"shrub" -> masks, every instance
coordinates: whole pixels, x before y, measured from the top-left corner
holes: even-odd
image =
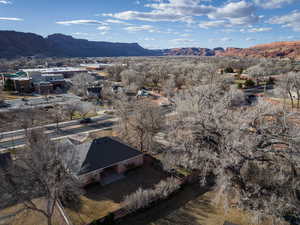
[[[246,87],[247,88],[255,86],[255,82],[254,81],[249,79],[250,80],[246,80],[246,82],[244,84]]]
[[[14,84],[12,80],[11,79],[7,79],[4,84],[4,90],[7,91],[14,91]]]
[[[268,81],[267,82],[268,85],[274,85],[275,83],[275,79],[273,77],[269,77]]]
[[[164,199],[171,195],[173,193],[180,188],[180,184],[179,184],[177,179],[173,178],[169,178],[167,179],[162,181],[156,185],[155,185],[154,189],[148,189],[144,190],[140,188],[135,192],[131,194],[126,196],[123,202],[124,206],[124,207],[127,211],[131,212],[135,211],[139,209],[145,208],[151,204],[153,202],[160,199]]]
[[[234,71],[232,67],[228,67],[226,68],[225,68],[224,72],[227,73],[234,73]]]

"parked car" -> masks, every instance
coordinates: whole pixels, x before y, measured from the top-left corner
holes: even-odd
[[[83,124],[92,123],[92,119],[90,118],[85,118],[80,120],[80,124]]]

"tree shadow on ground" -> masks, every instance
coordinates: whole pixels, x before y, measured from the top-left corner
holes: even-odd
[[[105,200],[110,200],[117,203],[121,203],[126,195],[128,195],[134,192],[139,188],[147,189],[152,188],[158,183],[162,180],[166,178],[166,176],[161,170],[155,169],[149,165],[144,166],[133,170],[125,174],[125,178],[108,185],[103,186],[97,183],[90,185],[85,188],[86,193],[85,196],[90,199],[98,201]]]
[[[162,225],[195,225],[199,225],[197,218],[192,214],[190,209],[184,209],[184,207],[190,207],[185,205],[192,200],[194,200],[201,195],[209,191],[209,188],[201,188],[197,183],[193,185],[187,185],[179,192],[168,199],[163,201],[149,209],[137,213],[126,217],[116,223],[119,225],[144,225],[148,224],[155,225],[157,224]],[[205,199],[201,202],[202,208],[209,211],[213,210],[210,205],[209,200]],[[205,216],[205,211],[203,210],[203,216]]]

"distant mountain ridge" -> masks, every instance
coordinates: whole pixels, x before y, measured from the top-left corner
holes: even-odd
[[[105,57],[128,56],[147,56],[162,55],[159,51],[150,50],[142,48],[138,43],[121,43],[103,42],[91,41],[80,39],[76,39],[71,36],[60,34],[54,34],[44,38],[39,35],[31,33],[27,33],[12,31],[0,31],[0,58],[12,58],[24,56],[44,56],[67,57]]]
[[[223,56],[229,56],[250,57],[256,57],[275,58],[279,57],[284,58],[290,58],[298,60],[300,60],[300,41],[295,41],[291,42],[275,42],[267,44],[262,44],[243,49],[241,48],[229,48],[224,51],[216,55]]]
[[[37,34],[12,31],[0,31],[0,58],[11,58],[31,56],[37,56],[46,57],[50,56],[55,57],[106,57],[129,56],[227,56],[250,57],[266,57],[270,58],[283,57],[287,57],[300,60],[300,41],[286,42],[276,42],[268,44],[257,45],[249,48],[228,48],[224,49],[220,47],[212,49],[206,48],[176,48],[160,50],[149,50],[142,47],[137,43],[117,43],[98,41],[90,41],[82,39],[77,39],[67,35],[59,34],[54,34],[45,38]]]
[[[162,51],[163,55],[176,56],[184,55],[195,56],[227,56],[250,57],[258,57],[275,58],[280,57],[284,58],[285,57],[300,60],[300,41],[295,41],[291,42],[277,42],[266,44],[257,45],[252,47],[246,48],[238,48],[230,47],[225,49],[221,48],[207,49],[209,48],[180,48],[166,49]]]

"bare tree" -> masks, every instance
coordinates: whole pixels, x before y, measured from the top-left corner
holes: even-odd
[[[87,90],[90,84],[91,84],[95,81],[95,77],[87,73],[81,73],[74,75],[74,77],[72,79],[72,89],[74,93],[80,96],[86,96],[87,94]]]
[[[121,72],[127,68],[121,65],[115,65],[107,68],[107,72],[108,72],[112,80],[120,82],[118,81],[121,81],[121,75],[119,74],[123,73]]]
[[[215,177],[216,190],[226,196],[230,196],[233,192],[240,207],[250,210],[262,212],[266,215],[270,215],[282,219],[288,215],[299,215],[300,203],[299,194],[299,184],[300,180],[299,171],[299,141],[298,137],[299,127],[295,126],[292,118],[293,114],[289,114],[283,111],[282,107],[261,101],[254,107],[243,107],[239,105],[233,104],[235,90],[224,91],[224,87],[220,84],[211,86],[212,85],[202,86],[179,94],[176,98],[177,116],[170,121],[169,140],[169,150],[166,155],[168,169],[179,166],[189,169],[199,170],[201,184],[206,184],[209,177]],[[225,207],[231,204],[224,204]]]
[[[293,109],[294,107],[294,97],[292,91],[293,93],[294,83],[295,85],[294,81],[295,79],[293,75],[293,74],[290,73],[286,75],[283,80],[281,80],[278,84],[278,88],[282,90],[280,91],[284,94],[283,95],[285,101],[287,95],[290,100]]]
[[[76,113],[78,107],[78,103],[76,102],[72,102],[74,103],[68,103],[64,105],[63,104],[63,109],[66,114],[67,114],[71,121],[72,119],[73,121],[73,118]]]
[[[77,105],[77,111],[80,115],[80,117],[84,119],[85,118],[86,118],[88,114],[96,111],[96,110],[95,106],[91,103],[87,102],[82,102]]]
[[[39,121],[41,118],[39,114],[38,110],[34,109],[23,109],[21,108],[16,115],[15,124],[16,122],[17,127],[20,127],[25,130],[25,133],[27,133],[28,129],[32,127],[36,124],[36,121]]]
[[[26,150],[17,153],[15,161],[7,168],[1,171],[0,174],[1,179],[0,188],[1,196],[6,196],[6,201],[0,203],[2,207],[6,205],[18,203],[22,204],[24,209],[37,212],[44,216],[48,225],[52,225],[57,201],[61,200],[66,204],[80,204],[78,196],[81,193],[77,179],[70,173],[69,166],[76,161],[70,157],[68,162],[63,156],[66,147],[53,142],[46,136],[42,130],[33,130],[27,137],[27,141]]]
[[[66,114],[64,109],[63,106],[59,105],[55,105],[57,106],[54,106],[54,108],[50,110],[50,116],[52,119],[56,124],[56,130],[58,133],[59,129],[59,123],[63,121],[64,121]]]
[[[122,138],[142,151],[154,151],[154,145],[155,143],[154,138],[157,133],[161,130],[164,124],[164,117],[160,110],[160,108],[149,103],[141,101],[127,104],[125,103],[119,104],[118,115],[120,115],[120,118],[118,126],[118,132]]]
[[[125,70],[120,74],[123,84],[129,88],[131,90],[135,91],[142,87],[144,83],[144,76],[143,78],[142,74],[138,74],[138,72],[134,70],[128,69],[130,70]]]

